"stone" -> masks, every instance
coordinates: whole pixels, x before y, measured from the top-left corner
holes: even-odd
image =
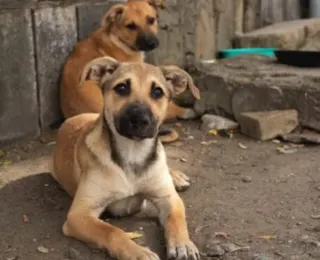
[[[64,8],[58,7],[56,8],[47,8],[35,10],[34,16],[35,18],[35,34],[37,62],[38,83],[40,107],[40,123],[42,128],[45,129],[62,120],[62,114],[60,108],[59,95],[60,81],[62,69],[62,66],[77,41],[76,24],[76,16],[75,7],[68,7]]]
[[[15,139],[26,137],[33,137],[39,135],[38,110],[38,106],[37,93],[33,39],[32,30],[32,20],[30,11],[26,10],[8,10],[0,14],[0,50],[0,105],[0,142],[9,141]]]
[[[238,35],[235,39],[235,43],[236,47],[246,48],[251,47],[269,47],[281,49],[291,49],[293,50],[298,49],[304,44],[308,37],[312,37],[315,33],[319,31],[320,25],[320,19],[315,18],[311,19],[303,19],[276,23],[241,35]]]
[[[210,257],[218,257],[222,256],[226,253],[224,249],[219,245],[217,244],[212,244],[214,245],[207,246],[207,248],[206,255]]]
[[[298,125],[298,112],[295,110],[284,110],[280,111],[254,112],[248,112],[240,114],[238,121],[241,127],[241,131],[245,134],[253,138],[260,140],[267,140],[272,139],[280,135],[287,134],[293,131]]]
[[[240,114],[244,112],[267,111],[293,109],[298,110],[300,125],[320,132],[320,68],[309,68],[307,69],[284,65],[277,62],[276,58],[256,55],[244,55],[220,60],[218,63],[212,65],[210,69],[205,71],[200,76],[194,77],[195,83],[200,90],[201,99],[196,101],[194,105],[195,111],[199,114],[211,113],[238,121]]]
[[[226,118],[220,116],[208,114],[204,114],[201,119],[203,123],[202,122],[201,129],[204,130],[208,130],[212,129],[219,130],[226,130],[238,128],[239,124],[238,123]]]
[[[242,182],[247,183],[251,183],[252,181],[252,177],[248,176],[244,176],[243,178],[242,176]]]

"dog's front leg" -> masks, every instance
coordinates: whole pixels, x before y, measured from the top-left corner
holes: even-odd
[[[167,250],[167,255],[168,259],[185,259],[196,260],[200,259],[200,255],[198,249],[190,239],[189,237],[186,220],[184,203],[183,202],[175,190],[171,189],[170,193],[162,193],[162,196],[157,195],[154,197],[149,198],[154,204],[158,210],[159,214],[159,219],[164,228]]]
[[[126,233],[120,229],[99,219],[99,215],[104,207],[102,207],[106,198],[100,198],[95,195],[99,194],[96,189],[93,189],[94,192],[90,194],[86,194],[78,190],[70,210],[66,221],[63,227],[63,233],[67,236],[69,236],[84,242],[98,245],[101,248],[107,249],[110,255],[115,258],[121,260],[159,260],[158,256],[148,249],[140,246],[132,241]]]

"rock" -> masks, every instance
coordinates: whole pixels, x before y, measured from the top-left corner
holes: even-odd
[[[201,119],[203,123],[202,122],[201,129],[204,130],[208,130],[212,129],[219,130],[223,130],[234,129],[238,127],[239,125],[239,124],[233,121],[223,117],[215,115],[207,114],[205,115],[203,115]]]
[[[241,126],[241,131],[245,134],[253,138],[260,140],[265,140],[272,139],[280,135],[287,134],[293,131],[298,125],[298,114],[296,110],[283,110],[281,111],[255,112],[251,112],[243,113],[239,116],[238,120]]]
[[[277,23],[240,35],[236,36],[235,42],[236,46],[244,48],[257,46],[262,47],[269,47],[283,49],[298,49],[302,46],[307,42],[309,37],[313,37],[314,34],[319,31],[320,25],[320,19],[302,19],[298,20],[288,21]]]
[[[228,243],[224,243],[222,246],[226,253],[227,252],[233,252],[237,251],[238,247],[234,244],[229,242]]]
[[[226,253],[224,249],[219,245],[215,244],[214,244],[210,246],[207,246],[207,248],[206,255],[210,257],[218,257],[222,256]]]
[[[39,246],[38,248],[37,246],[37,250],[38,252],[46,254],[49,253],[49,249],[48,249],[43,246]]]
[[[294,109],[298,111],[300,124],[305,127],[320,131],[320,68],[311,68],[305,69],[284,65],[276,62],[276,58],[256,55],[244,55],[240,56],[224,59],[213,65],[211,70],[205,72],[205,75],[195,78],[195,83],[199,88],[201,92],[201,99],[196,101],[194,107],[197,113],[211,113],[238,121],[240,114],[244,112],[269,111],[278,110]]]
[[[252,181],[252,177],[248,176],[244,176],[242,179],[243,182],[246,183],[251,183]]]
[[[317,133],[311,134],[297,134],[291,133],[293,134],[280,135],[280,138],[285,141],[297,144],[320,144],[320,134],[315,134]]]

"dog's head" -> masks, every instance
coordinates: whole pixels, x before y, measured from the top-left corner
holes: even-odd
[[[161,7],[161,3],[156,0],[134,0],[128,1],[127,3],[114,5],[103,17],[101,21],[101,27],[105,29],[106,34],[115,36],[120,43],[123,44],[130,49],[134,51],[150,51],[158,47],[159,43],[159,40],[157,36],[158,32],[158,20],[157,9]]]
[[[174,95],[179,94],[181,90],[181,86],[190,86],[190,89],[197,89],[194,85],[193,81],[189,74],[175,66],[170,66],[156,67],[152,65],[144,63],[120,63],[113,59],[108,57],[102,57],[94,60],[87,64],[82,75],[81,81],[90,80],[94,80],[101,87],[104,97],[104,109],[103,114],[109,126],[121,135],[131,139],[138,140],[156,137],[159,127],[165,117],[169,101],[171,100]]]

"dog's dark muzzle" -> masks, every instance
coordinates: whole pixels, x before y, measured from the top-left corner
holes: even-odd
[[[150,51],[158,47],[159,44],[159,40],[156,35],[152,34],[140,34],[137,39],[136,42],[136,48],[140,51]]]
[[[131,104],[124,108],[120,113],[115,119],[115,125],[118,132],[121,135],[131,139],[140,139],[153,138],[157,133],[157,123],[149,107],[143,104],[137,103],[135,104]]]

